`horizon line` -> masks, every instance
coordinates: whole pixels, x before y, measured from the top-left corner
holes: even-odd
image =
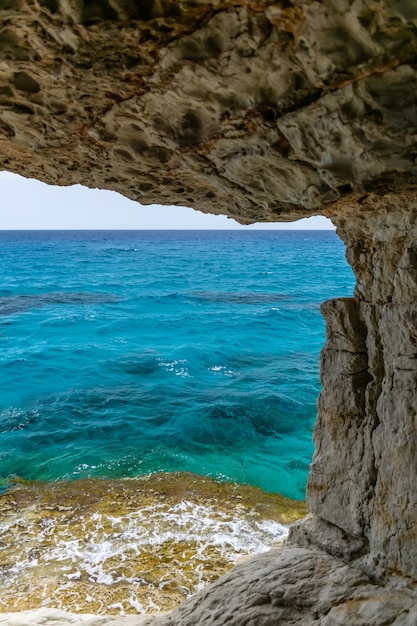
[[[230,232],[241,233],[250,231],[253,232],[306,232],[334,232],[337,228],[279,228],[275,229],[267,228],[249,228],[245,229],[233,228],[99,228],[74,228],[0,228],[0,233],[3,232],[96,232],[100,231],[105,232],[144,232],[146,231],[153,232]]]

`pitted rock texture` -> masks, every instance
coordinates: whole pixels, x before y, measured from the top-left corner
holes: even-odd
[[[243,222],[288,220],[319,213],[332,215],[343,197],[353,199],[394,188],[398,191],[417,187],[417,6],[414,0],[280,0],[36,0],[0,0],[0,167],[61,186],[76,183],[118,191],[142,203],[180,204],[215,213],[225,213]]]

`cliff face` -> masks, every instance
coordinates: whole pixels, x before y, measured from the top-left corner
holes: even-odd
[[[327,342],[322,354],[322,391],[315,434],[316,449],[306,496],[312,515],[291,529],[292,547],[238,571],[241,589],[234,588],[234,574],[181,609],[168,623],[224,623],[222,610],[231,592],[247,618],[229,624],[315,623],[326,624],[413,624],[417,613],[414,592],[417,575],[417,397],[417,198],[417,5],[414,0],[280,0],[139,0],[0,0],[0,167],[55,184],[82,184],[118,191],[143,204],[154,202],[192,206],[207,212],[227,214],[243,222],[289,220],[314,214],[331,216],[347,246],[347,256],[357,276],[356,297],[325,303],[322,310],[327,322]],[[290,621],[296,606],[300,613],[299,621]]]
[[[309,480],[308,496],[310,511],[346,533],[349,557],[363,555],[361,561],[367,570],[379,576],[387,572],[397,572],[417,578],[417,495],[416,491],[417,447],[416,425],[417,413],[417,277],[416,234],[417,202],[415,196],[404,194],[401,198],[389,194],[378,201],[377,211],[373,201],[363,203],[360,214],[355,213],[356,206],[335,221],[347,246],[347,256],[357,276],[356,298],[327,302],[322,309],[327,322],[327,343],[322,355],[322,379],[323,385],[315,434],[317,448]]]

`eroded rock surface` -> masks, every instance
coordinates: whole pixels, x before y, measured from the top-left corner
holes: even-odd
[[[417,6],[413,0],[321,0],[254,0],[10,0],[0,0],[0,167],[55,184],[82,183],[89,186],[116,190],[142,203],[180,204],[215,213],[223,212],[244,222],[295,218],[332,211],[344,197],[355,199],[372,192],[415,187],[417,143]]]
[[[282,624],[359,625],[416,625],[417,537],[417,197],[417,3],[413,0],[253,0],[0,0],[0,167],[55,184],[78,184],[116,190],[141,203],[181,204],[214,213],[225,213],[243,222],[289,220],[314,214],[330,215],[347,247],[347,257],[357,276],[356,296],[324,304],[328,336],[322,356],[322,391],[315,434],[316,449],[306,496],[312,515],[292,527],[288,548],[245,563],[169,615],[136,622],[159,625],[235,624],[257,626]]]
[[[341,561],[318,551],[292,547],[288,547],[281,551],[272,550],[266,555],[260,555],[239,566],[210,587],[182,605],[169,617],[156,622],[155,626],[167,626],[224,625],[237,626],[248,625],[267,626],[282,624],[289,625],[346,626],[357,625],[366,626],[388,624],[411,624],[408,613],[417,610],[417,598],[412,591],[405,589],[386,588],[371,583],[370,579],[359,569],[345,564]]]
[[[326,626],[415,626],[417,618],[417,591],[399,584],[383,585],[373,583],[363,571],[317,550],[288,547],[254,557],[250,560],[237,565],[232,571],[207,588],[185,602],[170,615],[109,617],[77,616],[54,610],[0,615],[0,626],[65,626],[70,623],[88,626],[215,626]]]
[[[416,250],[417,228],[417,199],[412,195],[399,197],[389,194],[379,201],[377,213],[373,202],[364,202],[360,216],[350,213],[339,219],[340,232],[347,245],[347,256],[357,276],[356,299],[328,303],[322,307],[327,321],[328,339],[322,357],[322,374],[323,390],[316,433],[317,451],[313,462],[308,491],[308,498],[311,511],[358,539],[363,537],[364,562],[374,573],[400,572],[417,580],[417,491],[416,487],[417,453],[417,325],[417,261]]]

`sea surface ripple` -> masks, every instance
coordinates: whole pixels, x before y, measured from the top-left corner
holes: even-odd
[[[0,237],[2,276],[0,287],[0,476],[4,485],[18,477],[27,480],[119,479],[157,472],[190,472],[226,481],[249,484],[293,498],[304,499],[308,468],[313,450],[312,433],[319,390],[319,353],[325,338],[324,325],[319,308],[323,300],[353,294],[354,277],[344,258],[343,244],[333,231],[135,231],[1,232]]]

